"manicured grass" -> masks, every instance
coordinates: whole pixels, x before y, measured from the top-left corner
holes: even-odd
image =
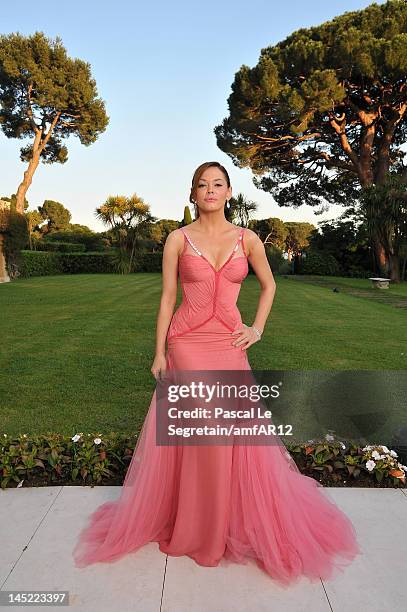
[[[291,279],[305,280],[311,282],[316,282],[320,281],[332,287],[350,287],[350,288],[367,290],[373,294],[391,295],[395,295],[403,297],[407,297],[407,282],[395,283],[391,281],[389,284],[389,288],[385,290],[379,290],[373,287],[372,281],[368,279],[330,276],[323,277],[316,275],[295,275],[295,277],[291,277]]]
[[[68,434],[92,431],[107,433],[111,431],[138,432],[148,409],[156,382],[150,370],[155,351],[155,325],[161,290],[161,274],[148,273],[125,276],[104,274],[42,277],[18,280],[0,285],[0,298],[2,318],[2,340],[0,430],[10,434],[56,431]],[[276,276],[277,293],[262,340],[251,347],[248,354],[252,368],[260,370],[350,370],[354,369],[397,370],[407,368],[406,329],[406,310],[341,292],[335,294],[327,288]],[[238,303],[244,322],[250,325],[254,318],[260,288],[256,277],[250,274],[243,283]],[[406,293],[405,284],[397,290]],[[359,281],[366,287],[371,281]]]
[[[407,348],[405,344],[407,310],[395,308],[374,300],[358,298],[342,291],[336,293],[326,287],[298,281],[288,277],[276,277],[277,289],[273,305],[266,327],[266,333],[260,342],[253,346],[252,368],[345,370],[350,369],[407,369]],[[256,301],[259,290],[257,279],[252,274],[246,279],[240,307],[243,316],[250,322],[255,317]],[[344,279],[344,281],[361,281],[364,288],[371,283],[362,279]],[[338,287],[338,279],[329,277],[324,280]]]

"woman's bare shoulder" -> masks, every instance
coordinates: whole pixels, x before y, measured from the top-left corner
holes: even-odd
[[[243,238],[246,249],[247,255],[250,256],[251,252],[252,252],[254,247],[259,243],[261,243],[261,241],[258,235],[254,231],[249,228],[244,228],[244,233]]]
[[[170,232],[167,236],[165,243],[166,247],[177,252],[179,254],[181,253],[183,248],[184,242],[183,232],[182,232],[181,228],[176,228]]]

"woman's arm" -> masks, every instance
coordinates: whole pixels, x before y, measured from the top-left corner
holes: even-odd
[[[264,244],[254,231],[246,229],[244,233],[248,236],[246,241],[247,245],[246,250],[249,261],[258,279],[261,286],[261,292],[255,318],[252,324],[262,333],[272,306],[276,289],[276,284],[266,254]]]
[[[183,237],[181,232],[174,230],[168,235],[164,246],[162,264],[162,291],[156,326],[156,349],[155,353],[156,357],[165,355],[165,351],[166,337],[173,313],[177,298],[178,274],[178,258],[183,245]]]

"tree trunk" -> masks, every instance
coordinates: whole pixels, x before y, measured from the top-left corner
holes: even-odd
[[[36,154],[30,161],[27,169],[24,173],[24,179],[20,184],[17,191],[16,198],[16,211],[21,214],[24,214],[24,202],[25,196],[32,182],[32,178],[35,171],[38,166],[39,162],[39,154]]]
[[[41,154],[48,142],[58,121],[62,111],[58,111],[53,119],[51,124],[44,138],[44,130],[37,127],[35,127],[35,136],[33,146],[32,158],[29,162],[27,170],[24,173],[24,178],[18,188],[16,196],[16,211],[22,214],[24,213],[24,199],[27,191],[31,184],[33,175],[39,164]]]
[[[396,255],[392,254],[391,256],[390,254],[390,277],[393,282],[398,283],[400,282],[400,265],[399,257]]]
[[[383,277],[387,277],[389,268],[389,262],[383,245],[378,239],[374,240],[373,248],[375,255],[376,265],[377,269],[377,273]]]

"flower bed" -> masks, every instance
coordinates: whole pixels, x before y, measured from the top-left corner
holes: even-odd
[[[305,444],[295,446],[289,449],[302,473],[313,477],[326,486],[389,487],[406,487],[406,480],[407,466],[398,461],[398,455],[395,450],[390,450],[384,445],[368,445],[361,447],[352,443],[347,445],[343,442],[334,442],[329,439],[333,436],[326,435],[326,442],[319,442],[309,441]]]
[[[60,485],[122,485],[129,464],[137,441],[137,436],[127,436],[114,433],[103,438],[101,434],[85,434],[81,432],[71,437],[58,434],[51,434],[28,437],[26,433],[14,438],[4,433],[0,439],[0,474],[1,488]],[[398,460],[398,454],[383,445],[367,445],[362,448],[356,444],[347,444],[342,441],[337,441],[327,433],[325,440],[316,442],[311,440],[299,445],[287,445],[287,449],[291,454],[302,473],[314,478],[326,486],[393,487],[405,487],[407,467]]]

